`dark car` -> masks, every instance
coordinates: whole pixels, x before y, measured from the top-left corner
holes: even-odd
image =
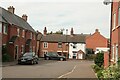
[[[18,64],[23,64],[21,63],[28,64],[38,64],[38,60],[39,60],[37,55],[33,52],[28,52],[22,55],[21,56],[18,60]]]
[[[56,60],[65,61],[66,59],[66,57],[65,56],[61,56],[54,52],[50,52],[44,55],[45,60]]]

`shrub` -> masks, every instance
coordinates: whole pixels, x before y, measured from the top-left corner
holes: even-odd
[[[98,65],[94,65],[93,68],[95,72],[96,73],[101,70],[103,70],[103,67],[99,67]]]
[[[104,53],[97,53],[96,56],[95,60],[94,58],[94,63],[100,67],[103,65],[104,61]]]

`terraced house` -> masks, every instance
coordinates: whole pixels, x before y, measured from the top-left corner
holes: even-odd
[[[15,14],[14,15],[15,9],[13,6],[9,6],[11,7],[8,7],[8,10],[4,9],[5,8],[0,7],[0,28],[2,29],[0,29],[2,33],[1,32],[2,36],[2,44],[3,48],[6,48],[7,53],[10,54],[13,59],[13,60],[18,59],[19,56],[25,52],[34,51],[35,53],[36,43],[36,34],[35,30],[31,27],[27,21],[28,16],[24,14],[22,15],[24,16],[20,17]],[[4,54],[3,52],[2,54]]]
[[[86,46],[85,41],[86,36],[89,36],[85,34],[74,34],[73,32],[73,28],[71,28],[71,32],[70,32],[71,34],[70,35],[60,34],[47,34],[47,31],[46,26],[43,33],[45,34],[42,35],[41,33],[39,36],[37,40],[38,40],[37,45],[38,45],[37,48],[38,52],[40,56],[40,57],[44,57],[44,53],[45,54],[49,52],[56,52],[60,55],[63,55],[70,59],[83,59],[85,54],[85,44]]]
[[[111,54],[110,58],[112,63],[116,63],[118,61],[118,57],[120,57],[120,0],[113,0],[112,7],[112,21],[111,34]]]

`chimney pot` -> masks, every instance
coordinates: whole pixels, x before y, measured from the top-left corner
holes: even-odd
[[[75,34],[74,33],[73,28],[71,28],[71,35]]]
[[[47,33],[47,28],[45,26],[44,31],[44,35],[48,34]]]
[[[22,17],[26,22],[28,17],[26,14],[23,14]]]
[[[95,32],[99,32],[99,29],[96,29]]]
[[[8,11],[14,14],[15,8],[13,6],[9,6],[8,9]]]

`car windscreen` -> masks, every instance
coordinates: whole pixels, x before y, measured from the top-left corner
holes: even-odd
[[[31,53],[26,53],[22,56],[33,56],[33,54]]]

